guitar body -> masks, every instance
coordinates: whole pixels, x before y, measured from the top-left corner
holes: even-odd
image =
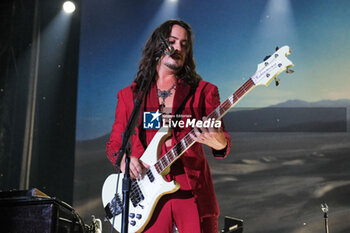
[[[178,190],[180,186],[175,181],[170,182],[166,181],[164,177],[167,173],[159,174],[154,166],[158,159],[162,145],[165,140],[170,134],[170,132],[167,127],[163,127],[156,134],[140,159],[145,163],[151,166],[147,173],[143,175],[141,179],[137,180],[133,180],[130,197],[129,206],[129,232],[141,232],[146,226],[151,217],[154,210],[160,198],[166,194],[172,193]],[[118,180],[118,174],[111,174],[104,183],[102,190],[102,201],[105,208],[113,208],[111,203],[116,200],[117,209],[115,213],[116,214],[113,227],[120,232],[121,230],[122,214],[120,205],[122,202],[122,184],[123,174],[120,175]],[[117,183],[118,181],[118,195],[117,200],[114,198]],[[133,193],[137,193],[142,195],[137,195],[132,198]],[[108,220],[113,224],[113,218]]]

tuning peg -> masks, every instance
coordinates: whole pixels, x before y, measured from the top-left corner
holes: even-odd
[[[280,79],[279,78],[275,78],[275,85],[278,86],[279,86],[280,83]]]
[[[271,56],[272,55],[269,55],[265,56],[266,57],[262,60],[264,61],[268,60]]]
[[[278,51],[279,49],[278,45],[277,47],[276,45],[275,51]]]
[[[291,74],[294,73],[294,70],[287,68],[286,72],[287,74]]]

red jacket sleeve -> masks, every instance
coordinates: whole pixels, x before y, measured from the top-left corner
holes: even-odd
[[[106,148],[106,152],[107,156],[114,166],[117,159],[117,153],[120,148],[122,141],[122,134],[124,131],[127,124],[128,119],[131,114],[134,104],[132,86],[129,86],[119,91],[117,96],[118,100],[115,116],[115,120],[112,129],[109,142],[107,142]],[[131,156],[134,156],[138,158],[144,153],[144,148],[140,140],[139,135],[139,131],[138,127],[135,127],[135,134],[131,135],[130,139],[131,143]]]
[[[116,153],[117,153],[121,145],[122,140],[122,136],[121,136],[125,128],[127,121],[127,115],[125,99],[122,96],[122,91],[119,91],[117,96],[118,100],[117,105],[114,124],[113,124],[109,142],[107,142],[106,149],[106,153],[108,157],[108,158],[112,163],[114,166],[117,159]]]
[[[205,99],[206,110],[205,114],[206,116],[210,114],[214,109],[220,105],[220,98],[218,89],[215,85],[211,85],[208,87],[210,87]],[[212,148],[212,153],[215,157],[220,158],[225,158],[228,154],[231,148],[231,138],[227,131],[225,129],[224,124],[222,119],[222,128],[224,132],[225,136],[227,140],[227,147],[222,150],[216,150]]]

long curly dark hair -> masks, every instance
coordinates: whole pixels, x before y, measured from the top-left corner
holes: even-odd
[[[186,30],[187,34],[188,44],[188,52],[184,64],[182,68],[177,74],[177,78],[192,86],[193,87],[197,86],[198,82],[202,79],[196,71],[196,66],[195,61],[193,57],[193,33],[191,28],[189,24],[181,20],[168,20],[155,29],[150,37],[147,42],[142,52],[142,57],[139,63],[139,70],[134,80],[136,84],[136,89],[139,88],[141,83],[144,78],[151,78],[153,83],[156,81],[156,73],[154,77],[150,77],[151,75],[151,67],[154,67],[157,57],[161,57],[163,52],[163,46],[164,46],[161,42],[160,38],[161,34],[164,38],[169,38],[173,25],[178,25],[182,27]]]

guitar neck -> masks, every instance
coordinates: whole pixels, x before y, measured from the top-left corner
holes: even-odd
[[[155,167],[158,173],[162,173],[164,171],[188,149],[196,142],[189,135],[195,133],[193,129],[183,138],[155,163]],[[220,120],[234,105],[238,103],[239,100],[243,98],[243,96],[249,92],[255,85],[251,78],[250,78],[235,92],[206,117],[209,119]]]

